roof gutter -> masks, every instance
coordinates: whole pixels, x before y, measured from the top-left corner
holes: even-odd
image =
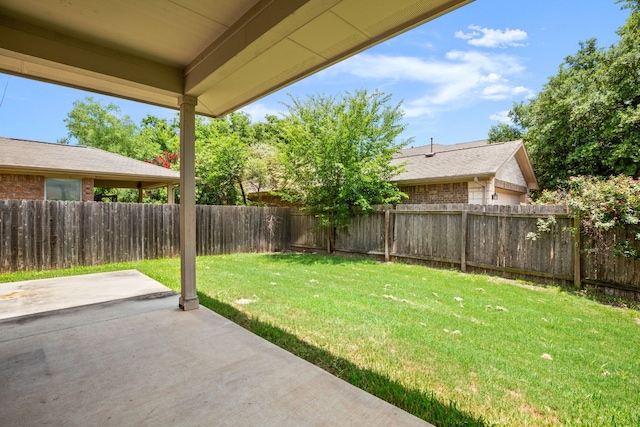
[[[474,178],[474,182],[479,185],[483,187],[483,193],[482,204],[484,205],[488,204],[486,202],[486,184],[484,184],[480,183],[477,176],[475,177]]]
[[[401,180],[391,179],[390,181],[399,185],[426,185],[444,183],[461,182],[465,182],[472,181],[476,178],[483,180],[489,180],[495,177],[495,173],[488,173],[480,175],[462,175],[446,177],[427,178],[419,179],[411,179]]]
[[[180,182],[179,176],[151,175],[128,174],[124,173],[86,170],[69,170],[53,168],[25,167],[6,165],[0,165],[0,173],[31,175],[48,175],[52,177],[85,178],[91,178],[99,180],[116,179],[127,181],[154,181],[171,182],[176,184]]]

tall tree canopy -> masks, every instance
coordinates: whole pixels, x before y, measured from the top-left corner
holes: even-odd
[[[514,141],[522,139],[522,132],[519,127],[502,123],[491,127],[488,134],[488,139],[489,143],[493,143],[506,142]]]
[[[607,49],[599,48],[594,38],[581,43],[577,53],[566,58],[559,68],[557,75],[551,77],[537,96],[527,102],[517,103],[509,114],[516,128],[521,130],[541,187],[553,190],[572,176],[583,175],[605,177],[621,174],[637,177],[640,173],[640,71],[640,0],[617,0],[631,11],[627,21],[617,32],[620,37],[618,43]],[[492,129],[497,134],[500,129]]]
[[[241,135],[247,135],[251,132],[249,128],[249,122],[244,120],[248,117],[237,113],[233,113],[224,118],[218,119],[206,119],[198,117],[196,123],[196,175],[199,179],[196,183],[196,202],[200,204],[223,205],[232,205],[239,204],[242,200],[241,182],[247,159],[247,149],[248,141],[242,140]]]
[[[282,194],[285,199],[302,205],[305,209],[318,215],[329,229],[347,225],[352,214],[356,212],[366,213],[372,211],[374,204],[395,203],[401,201],[402,193],[389,180],[399,172],[399,168],[390,164],[393,155],[403,144],[396,145],[396,138],[406,127],[401,123],[402,115],[400,105],[389,105],[390,96],[377,92],[371,93],[361,90],[341,97],[309,96],[305,99],[291,97],[288,113],[281,123],[281,141],[279,145],[284,172]]]
[[[136,159],[179,170],[179,122],[177,114],[173,119],[168,120],[149,115],[144,118],[138,127],[128,116],[121,114],[119,107],[112,103],[104,104],[91,97],[76,101],[65,122],[69,136],[59,142],[64,143],[74,142],[112,152]],[[241,181],[247,158],[247,148],[255,138],[256,132],[248,115],[241,113],[231,113],[223,118],[217,119],[205,119],[198,116],[196,124],[196,175],[200,178],[197,182],[196,201],[200,204],[235,204],[241,202]],[[97,194],[109,195],[117,193],[119,201],[137,201],[137,191],[127,190],[97,189]],[[144,201],[149,202],[166,202],[166,192],[159,190],[145,192]]]

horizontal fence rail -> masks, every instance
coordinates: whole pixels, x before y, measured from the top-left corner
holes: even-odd
[[[597,286],[616,296],[640,299],[640,260],[618,257],[607,250],[594,251],[596,244],[591,238],[574,233],[577,220],[562,206],[492,206],[448,204],[444,205],[398,205],[395,209],[384,207],[368,216],[354,216],[346,233],[337,229],[332,248],[339,253],[365,255],[388,261],[419,262],[467,271],[476,271],[553,283]],[[179,205],[8,200],[0,200],[0,272],[54,269],[179,256]],[[293,249],[324,251],[328,245],[328,234],[319,228],[319,218],[287,208],[220,206],[196,206],[196,248],[198,256],[239,252],[272,252]],[[534,241],[525,237],[536,229],[537,220],[555,216],[557,224]],[[605,235],[610,243],[631,237],[630,231],[618,230]]]
[[[398,205],[396,209],[385,208],[366,216],[355,216],[346,234],[338,230],[333,249],[337,252],[356,253],[382,259],[418,262],[470,271],[476,271],[544,282],[578,286],[582,283],[605,287],[612,294],[629,298],[640,298],[640,261],[616,256],[608,251],[593,251],[594,242],[575,234],[575,219],[564,206],[490,206],[455,204],[439,205]],[[306,249],[323,250],[327,247],[325,235],[312,228],[318,225],[318,220],[311,215],[293,214],[291,218],[292,234],[291,246]],[[543,233],[535,240],[526,239],[527,234],[536,231],[537,219],[545,219],[552,215],[557,219],[549,233]],[[629,236],[608,236],[614,240]]]
[[[54,201],[0,200],[0,272],[55,269],[179,256],[179,205],[134,204],[129,203],[61,202]],[[289,209],[227,206],[196,206],[196,246],[198,255],[205,255],[238,252],[267,252],[284,250],[289,246]]]

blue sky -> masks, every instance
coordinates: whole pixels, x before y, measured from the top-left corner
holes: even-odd
[[[491,125],[504,121],[512,104],[536,95],[566,56],[576,52],[580,41],[595,37],[602,48],[617,42],[618,37],[615,32],[626,20],[628,13],[612,0],[477,0],[470,4],[344,61],[253,103],[245,108],[254,121],[259,121],[267,114],[279,114],[287,110],[281,103],[289,101],[289,94],[300,97],[320,92],[326,95],[333,95],[359,89],[378,90],[392,95],[393,103],[402,102],[407,128],[400,139],[413,138],[413,146],[427,144],[432,136],[437,143],[446,144],[484,139]],[[175,111],[6,75],[0,73],[0,94],[5,93],[0,108],[0,136],[54,142],[67,136],[64,120],[75,101],[90,95],[104,103],[113,102],[136,123],[148,114],[164,117],[174,117]]]

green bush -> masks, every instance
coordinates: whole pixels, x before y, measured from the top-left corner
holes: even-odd
[[[544,190],[536,201],[535,204],[562,204],[567,206],[580,217],[580,230],[583,235],[590,236],[598,243],[600,248],[611,250],[617,255],[627,257],[640,258],[640,253],[633,242],[640,240],[639,214],[640,210],[640,182],[632,177],[620,175],[605,179],[593,177],[578,176],[570,178],[565,187],[555,191]],[[617,241],[612,244],[608,243],[605,234],[616,229],[631,231],[633,236]],[[547,231],[538,227],[538,233]]]

